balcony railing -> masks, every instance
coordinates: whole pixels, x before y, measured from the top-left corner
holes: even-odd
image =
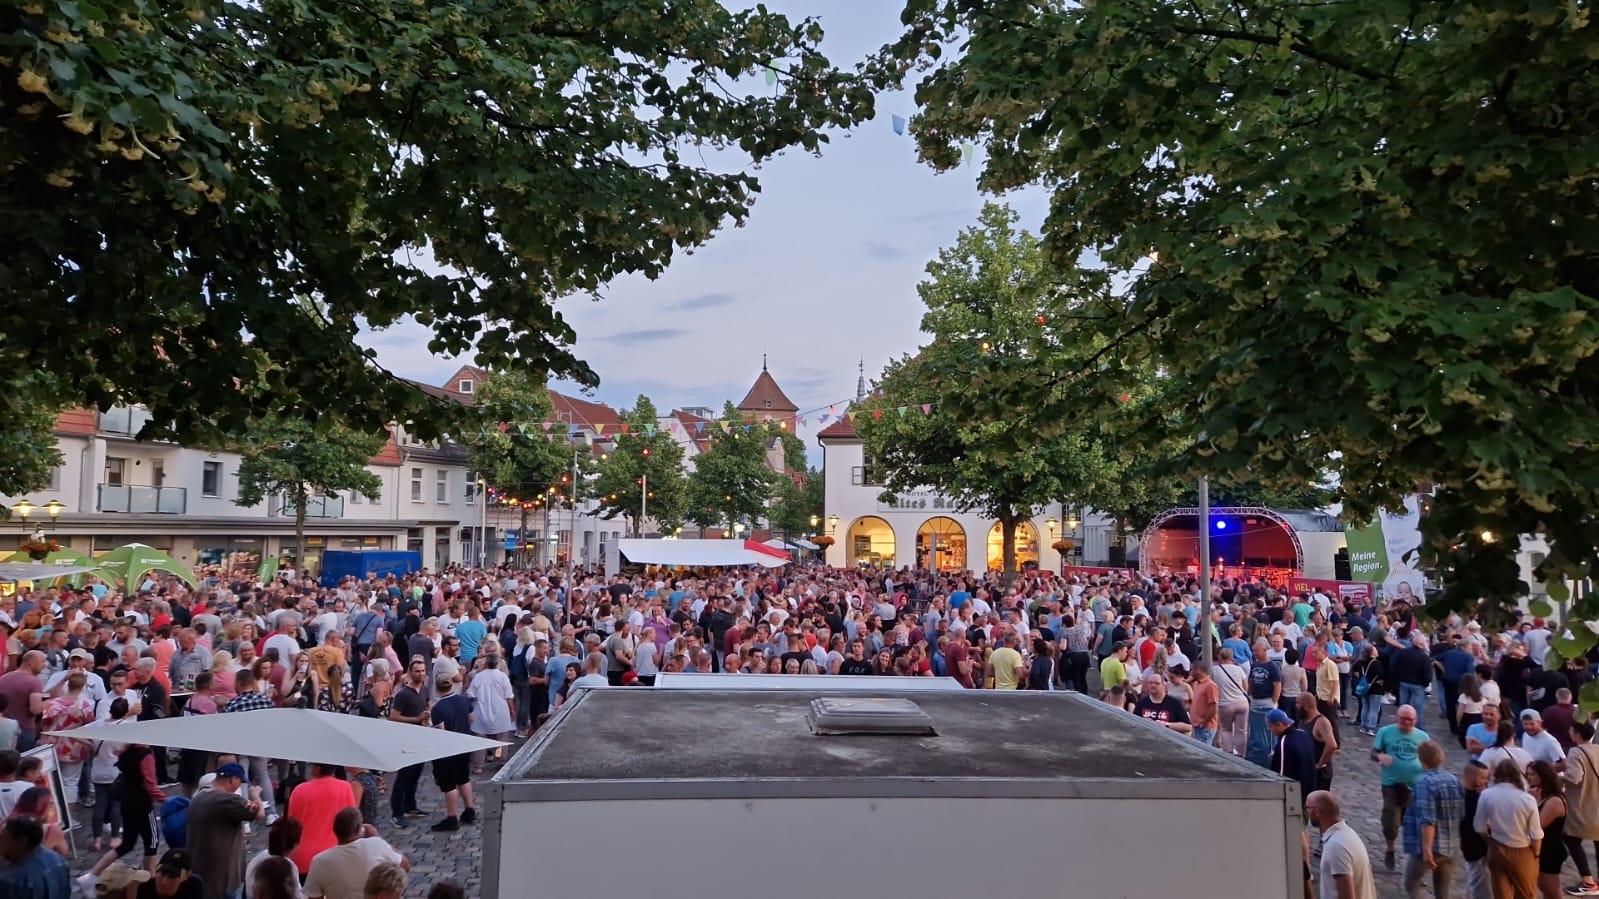
[[[100,431],[115,435],[136,436],[142,427],[152,419],[147,409],[128,407],[117,407],[99,414],[98,424]]]
[[[187,489],[180,487],[164,487],[103,484],[98,484],[98,495],[97,510],[103,512],[182,514],[186,512]]]
[[[306,512],[308,518],[341,518],[344,513],[344,498],[336,495],[308,497]],[[296,514],[291,500],[284,498],[275,511],[276,515],[292,517]]]

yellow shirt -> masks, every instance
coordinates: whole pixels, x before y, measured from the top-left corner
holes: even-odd
[[[1103,689],[1107,690],[1127,682],[1127,676],[1124,664],[1113,655],[1106,657],[1101,664],[1101,678]]]
[[[1316,672],[1316,696],[1318,700],[1338,704],[1340,697],[1340,674],[1338,670],[1336,661],[1330,656],[1324,656]]]
[[[991,656],[991,663],[994,670],[995,684],[995,689],[1008,690],[1018,689],[1019,684],[1016,669],[1024,664],[1021,654],[1011,647],[1001,647],[994,650]]]

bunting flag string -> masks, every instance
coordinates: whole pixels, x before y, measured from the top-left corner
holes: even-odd
[[[664,429],[669,434],[704,436],[708,425],[727,435],[732,435],[736,426],[741,433],[753,433],[758,430],[789,431],[814,423],[818,428],[841,421],[856,422],[865,411],[852,408],[853,400],[847,403],[834,403],[797,413],[788,419],[776,418],[767,413],[753,414],[733,419],[698,420],[691,423],[669,418],[664,422]],[[500,422],[497,426],[500,433],[531,437],[541,432],[551,443],[563,437],[569,440],[579,436],[587,429],[599,438],[615,441],[615,434],[632,436],[641,433],[652,437],[663,428],[663,424],[651,423],[636,426],[629,422],[607,423],[582,423],[566,421],[539,421],[535,422]],[[873,420],[880,420],[887,412],[903,418],[918,410],[925,418],[934,412],[934,403],[921,403],[896,406],[882,406],[869,410]],[[480,439],[486,438],[490,431],[481,428],[476,436]],[[843,411],[838,410],[840,405],[847,405]],[[607,437],[607,431],[611,431],[613,436]]]

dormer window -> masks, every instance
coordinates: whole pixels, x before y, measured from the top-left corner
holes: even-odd
[[[474,390],[474,381],[470,379],[460,379],[458,383],[458,392],[467,395],[473,394]]]
[[[764,405],[767,409],[772,407],[772,401],[769,397],[764,400]]]

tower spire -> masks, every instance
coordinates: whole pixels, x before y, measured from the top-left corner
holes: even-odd
[[[864,375],[864,359],[861,359],[858,365],[859,376],[857,384],[856,403],[863,402],[866,396],[866,381]]]
[[[764,373],[768,370],[767,363],[767,354],[763,349],[763,362],[762,369]]]

